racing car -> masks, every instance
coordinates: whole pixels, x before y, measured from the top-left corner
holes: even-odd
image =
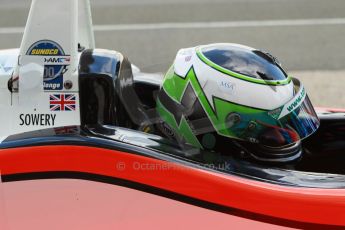
[[[132,228],[175,229],[204,229],[208,228],[227,229],[231,228],[240,229],[344,229],[345,222],[345,109],[316,108],[316,112],[320,120],[320,129],[303,142],[304,154],[302,159],[285,165],[248,160],[235,156],[240,154],[216,154],[206,149],[199,149],[189,145],[183,146],[163,136],[149,133],[150,125],[136,126],[127,122],[132,110],[136,110],[136,116],[131,118],[137,124],[145,124],[155,119],[155,99],[164,79],[162,74],[143,73],[120,52],[96,48],[92,27],[91,8],[88,0],[33,0],[20,48],[0,51],[0,168],[1,174],[0,193],[3,198],[0,204],[0,229],[95,229]],[[122,102],[129,98],[129,105]],[[46,11],[53,7],[54,11]]]

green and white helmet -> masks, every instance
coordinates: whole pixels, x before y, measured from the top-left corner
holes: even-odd
[[[220,136],[271,147],[275,148],[294,144],[314,133],[319,126],[319,120],[316,114],[303,86],[300,81],[287,75],[277,60],[270,54],[253,48],[237,44],[224,43],[226,44],[213,44],[184,49],[179,51],[173,64],[166,74],[157,99],[157,111],[163,122],[166,135],[172,136],[176,139],[193,145],[200,148],[212,149],[212,143],[210,133],[215,133]]]

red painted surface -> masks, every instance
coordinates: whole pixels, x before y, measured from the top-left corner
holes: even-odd
[[[136,230],[174,230],[178,229],[185,230],[227,230],[231,229],[238,230],[256,230],[260,229],[269,230],[290,230],[291,228],[274,225],[210,210],[163,197],[136,190],[115,185],[83,180],[69,179],[46,179],[42,180],[24,181],[0,184],[0,210],[0,230]]]
[[[71,146],[44,146],[40,147],[31,147],[0,150],[0,168],[2,175],[33,172],[66,171],[84,172],[120,178],[152,186],[210,202],[247,211],[290,220],[312,223],[338,225],[345,226],[345,190],[337,189],[313,189],[286,187],[244,179],[239,177],[219,174],[199,169],[194,169],[183,166],[132,154],[116,151],[91,147]]]

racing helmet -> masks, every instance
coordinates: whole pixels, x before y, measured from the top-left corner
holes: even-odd
[[[269,53],[243,45],[226,43],[198,46],[179,50],[173,64],[166,74],[157,97],[156,110],[162,121],[161,128],[164,134],[181,142],[190,144],[201,149],[207,149],[214,150],[217,146],[223,147],[230,142],[239,146],[257,160],[284,162],[298,159],[301,154],[301,141],[316,131],[320,123],[316,113],[307,95],[306,90],[299,80],[290,76],[285,72],[276,58]]]

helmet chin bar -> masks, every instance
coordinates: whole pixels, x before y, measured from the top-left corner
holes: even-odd
[[[234,141],[235,144],[239,147],[251,158],[257,161],[269,163],[286,163],[291,162],[297,160],[301,157],[303,151],[302,150],[301,142],[300,141],[289,145],[278,147],[273,147],[257,144]]]

